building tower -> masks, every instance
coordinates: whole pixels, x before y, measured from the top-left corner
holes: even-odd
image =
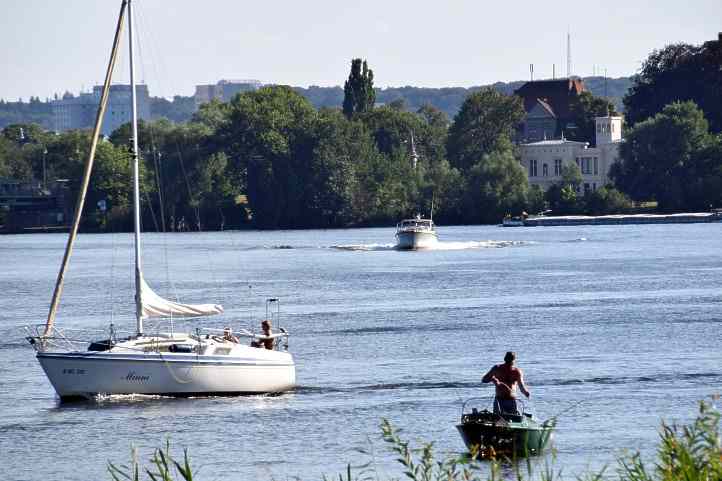
[[[598,148],[601,145],[615,143],[621,141],[622,137],[622,116],[605,116],[603,117],[595,117],[596,137],[596,144]]]

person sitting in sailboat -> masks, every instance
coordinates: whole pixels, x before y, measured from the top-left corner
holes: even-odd
[[[234,336],[230,327],[225,327],[223,333],[223,338],[225,341],[229,341],[235,343],[239,343],[239,339],[235,336]]]
[[[259,336],[258,335],[254,336],[254,340],[251,342],[251,346],[260,348],[263,347],[270,350],[274,349],[274,344],[275,338],[272,334],[271,327],[271,321],[267,319],[261,322],[261,326],[263,334]]]

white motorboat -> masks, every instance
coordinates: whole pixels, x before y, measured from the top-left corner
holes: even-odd
[[[292,355],[287,350],[287,334],[285,330],[275,334],[255,335],[246,331],[233,332],[229,329],[197,329],[191,333],[184,333],[170,332],[146,333],[143,320],[155,317],[184,317],[207,316],[223,313],[222,306],[215,304],[183,304],[167,300],[156,294],[144,280],[141,262],[139,182],[136,91],[133,55],[133,29],[131,0],[123,0],[120,11],[104,86],[74,217],[46,323],[29,334],[28,339],[37,352],[37,358],[56,392],[63,399],[109,394],[207,395],[284,392],[295,387],[295,365]],[[94,156],[108,99],[108,94],[126,15],[128,20],[131,92],[132,134],[135,271],[135,301],[136,327],[135,331],[126,336],[119,335],[112,323],[103,336],[85,339],[77,334],[58,329],[54,324],[65,275],[77,233],[92,170]],[[263,347],[243,346],[238,340],[238,336],[260,340]],[[269,303],[278,303],[276,299],[269,299]]]
[[[414,219],[405,219],[397,224],[396,233],[396,248],[403,250],[412,250],[432,248],[438,243],[438,238],[433,221],[432,219],[423,219],[418,213]]]

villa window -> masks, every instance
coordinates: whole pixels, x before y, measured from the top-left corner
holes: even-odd
[[[536,177],[537,175],[537,160],[530,160],[529,163],[529,177]]]
[[[562,159],[555,159],[554,162],[554,175],[556,176],[560,176],[562,171]]]
[[[548,176],[548,165],[549,164],[545,163],[543,165],[543,176],[546,177]]]
[[[594,157],[593,162],[593,171],[594,175],[598,175],[598,158],[596,157]]]

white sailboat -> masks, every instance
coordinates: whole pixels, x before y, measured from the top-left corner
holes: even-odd
[[[189,305],[166,300],[154,292],[144,279],[141,262],[139,179],[136,93],[133,54],[133,21],[131,0],[123,0],[121,6],[109,63],[74,218],[46,323],[27,337],[35,349],[37,358],[60,399],[91,397],[100,394],[154,394],[175,396],[266,393],[284,392],[295,387],[295,365],[292,355],[280,348],[288,334],[284,331],[259,337],[246,331],[234,332],[227,329],[197,329],[191,333],[170,332],[149,334],[144,332],[143,320],[152,317],[189,317],[219,314],[223,312],[222,306],[213,304]],[[134,219],[136,328],[133,334],[123,337],[116,332],[111,323],[106,339],[87,342],[54,327],[55,319],[65,274],[78,230],[112,78],[126,16],[128,21],[131,92]],[[239,343],[238,337],[256,338],[263,347],[253,347]]]

